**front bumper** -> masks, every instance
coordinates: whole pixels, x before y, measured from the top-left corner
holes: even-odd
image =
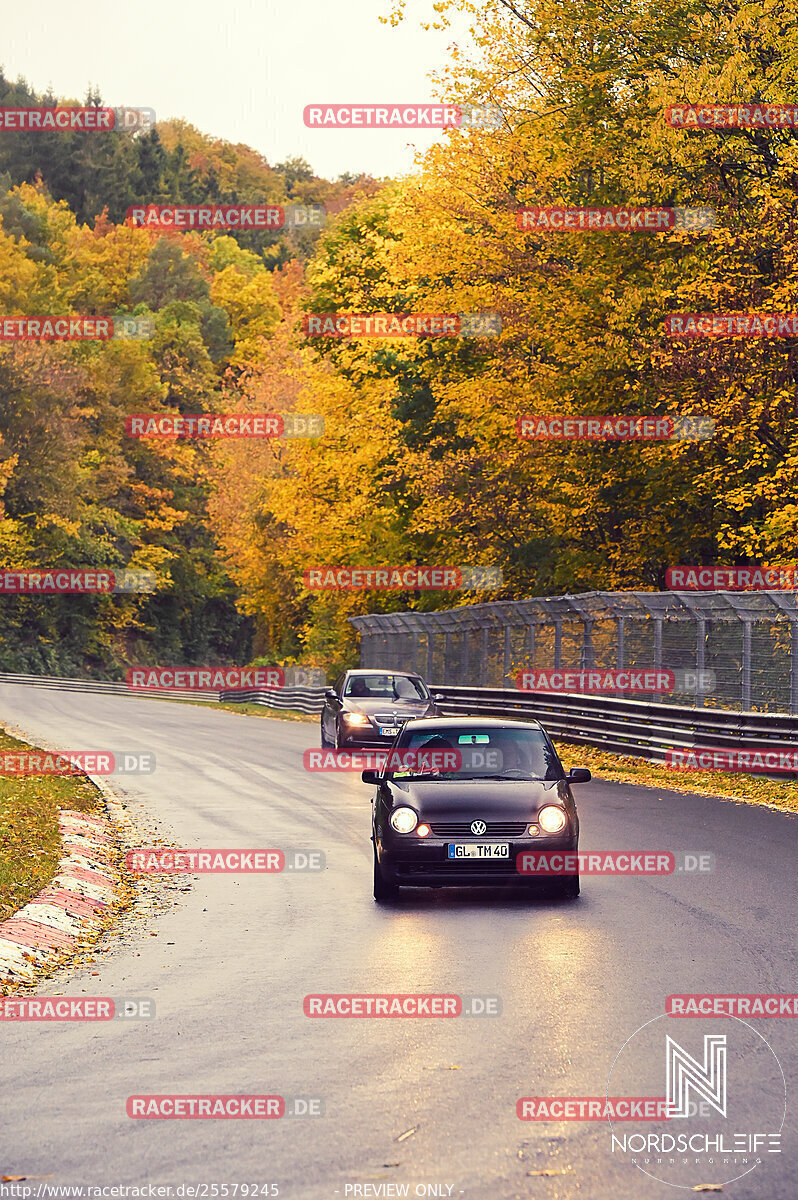
[[[340,747],[349,749],[358,748],[390,748],[395,739],[395,735],[382,736],[379,732],[379,726],[373,724],[365,725],[350,725],[342,718],[339,724],[340,733],[339,742]],[[411,720],[425,719],[432,714],[425,714],[423,718],[418,714],[411,717],[403,717],[401,721],[395,728],[402,728]]]
[[[448,859],[446,847],[454,841],[472,841],[464,838],[429,838],[422,840],[413,834],[396,836],[376,843],[378,860],[386,882],[407,887],[486,886],[510,885],[551,888],[573,876],[553,874],[521,874],[516,864],[518,854],[532,851],[539,853],[576,853],[579,839],[574,835],[517,839],[490,838],[485,840],[509,842],[509,857],[505,859]]]
[[[339,740],[339,746],[346,749],[365,748],[390,748],[396,738],[392,735],[384,737],[380,735],[377,729],[372,726],[355,726],[347,727],[344,722]]]

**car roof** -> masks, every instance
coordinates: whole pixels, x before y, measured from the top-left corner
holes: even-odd
[[[483,718],[466,716],[464,717],[426,718],[406,723],[405,729],[412,727],[413,731],[424,729],[450,728],[454,727],[478,729],[493,728],[513,728],[526,729],[531,728],[543,729],[541,722],[534,718],[527,720],[519,720],[490,717]]]
[[[422,678],[418,672],[412,672],[396,670],[392,668],[351,668],[346,671],[347,675],[355,674],[364,675],[401,675],[416,678]]]

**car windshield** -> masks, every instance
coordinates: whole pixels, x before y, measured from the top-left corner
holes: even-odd
[[[390,701],[403,700],[417,701],[428,699],[428,694],[424,685],[419,678],[405,675],[389,674],[372,675],[364,674],[353,674],[347,680],[344,691],[344,696],[356,699],[385,699]]]
[[[565,777],[562,764],[543,731],[537,729],[461,726],[453,726],[424,731],[407,728],[398,740],[386,766],[388,774],[396,778],[479,779],[508,780],[556,780]]]

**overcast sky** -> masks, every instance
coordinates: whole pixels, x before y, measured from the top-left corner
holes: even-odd
[[[418,21],[434,17],[432,0],[408,0],[408,17],[396,28],[380,24],[379,17],[389,12],[390,0],[269,0],[162,0],[156,5],[119,3],[107,6],[72,6],[57,0],[37,0],[35,21],[25,5],[8,5],[3,16],[3,69],[12,80],[21,75],[39,92],[51,85],[56,95],[83,99],[88,85],[97,85],[106,104],[151,106],[158,118],[181,117],[210,135],[251,145],[273,164],[293,156],[304,156],[318,174],[333,178],[344,172],[397,176],[413,169],[413,143],[421,149],[444,134],[417,130],[306,129],[302,109],[308,103],[415,102],[433,99],[428,73],[445,65],[449,42],[468,45],[466,24],[443,32],[423,32]]]

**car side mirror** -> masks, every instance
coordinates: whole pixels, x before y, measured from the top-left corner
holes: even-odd
[[[586,768],[571,768],[567,776],[568,783],[586,783],[591,781],[592,777],[591,771]]]
[[[326,689],[324,694],[326,700],[337,700],[337,696],[334,690],[330,688]]]
[[[361,778],[364,783],[375,785],[380,784],[381,774],[378,770],[372,769],[367,769],[362,772]]]

